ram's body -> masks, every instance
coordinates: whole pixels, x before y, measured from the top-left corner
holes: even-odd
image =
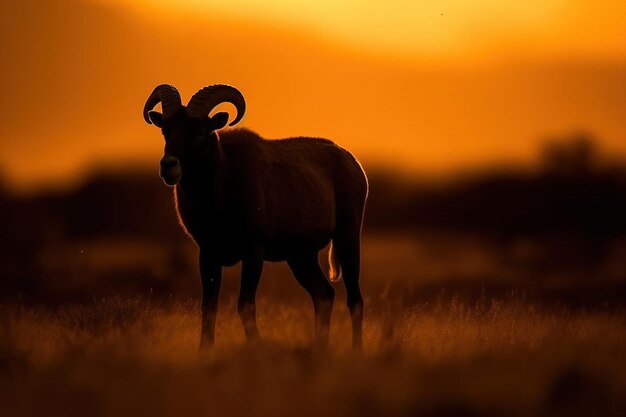
[[[318,251],[328,244],[337,230],[360,227],[367,191],[367,181],[361,166],[350,153],[328,140],[313,138],[295,138],[275,140],[266,140],[246,129],[234,129],[221,132],[219,141],[214,144],[222,149],[211,154],[220,155],[221,161],[207,160],[205,176],[187,181],[184,175],[176,189],[177,206],[182,223],[198,245],[211,247],[223,265],[231,265],[241,260],[248,244],[263,245],[265,259],[271,261],[287,260],[305,249]],[[191,188],[190,194],[184,191]]]
[[[327,344],[335,291],[320,267],[317,253],[332,240],[329,259],[331,280],[337,280],[342,271],[352,323],[353,345],[359,349],[362,344],[363,301],[360,289],[360,234],[368,186],[364,170],[350,153],[328,140],[302,137],[267,141],[248,129],[234,129],[216,133],[227,125],[229,114],[222,112],[209,115],[220,103],[229,102],[235,106],[237,113],[230,126],[235,125],[243,116],[246,106],[243,94],[233,87],[219,84],[206,87],[194,94],[185,107],[182,103],[180,95],[174,86],[162,84],[155,88],[144,105],[143,120],[161,128],[165,141],[164,155],[160,163],[160,174],[166,184],[174,186],[180,222],[200,248],[199,260],[202,283],[202,330],[201,345],[211,345],[214,341],[216,318],[223,266],[242,262],[241,282],[238,306],[247,338],[257,338],[255,297],[264,262],[286,260],[296,279],[312,298],[315,311],[316,341]],[[153,110],[158,103],[162,104],[163,114]]]

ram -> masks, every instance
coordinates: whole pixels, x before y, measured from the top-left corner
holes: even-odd
[[[228,129],[216,132],[227,126],[229,115],[224,112],[211,113],[220,103],[232,103],[237,113],[229,126],[233,126],[243,118],[246,106],[243,95],[234,87],[219,84],[201,88],[184,107],[179,93],[174,86],[163,84],[156,87],[147,99],[143,113],[145,121],[160,128],[165,138],[164,155],[160,162],[160,174],[165,183],[174,187],[175,200],[180,222],[199,248],[199,260],[202,285],[202,318],[201,347],[214,343],[216,314],[223,267],[242,262],[241,281],[238,308],[247,339],[258,338],[256,318],[255,296],[265,261],[286,261],[298,282],[312,297],[315,315],[315,340],[322,345],[327,345],[335,291],[321,269],[318,259],[318,252],[329,244],[330,281],[337,281],[343,277],[352,324],[352,342],[355,349],[362,347],[363,300],[360,289],[360,239],[363,215],[368,192],[367,178],[359,162],[347,151],[329,140],[303,137],[267,141],[248,129]],[[162,113],[152,110],[161,102]]]

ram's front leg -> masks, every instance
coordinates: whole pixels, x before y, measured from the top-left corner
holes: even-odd
[[[248,341],[252,341],[259,338],[259,334],[256,321],[256,293],[262,272],[264,259],[263,250],[259,248],[255,248],[249,252],[242,262],[242,267],[240,291],[238,303],[238,310],[245,332]]]
[[[200,270],[202,286],[202,325],[200,347],[201,349],[213,345],[215,337],[215,326],[218,307],[218,299],[221,285],[222,275],[222,269],[220,264],[210,256],[212,251],[200,249]]]

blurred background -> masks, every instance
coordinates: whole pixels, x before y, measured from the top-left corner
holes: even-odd
[[[234,85],[245,94],[249,110],[242,124],[269,138],[305,135],[329,138],[354,152],[369,174],[371,189],[364,230],[363,283],[367,298],[386,297],[408,306],[447,294],[468,298],[516,293],[540,302],[563,303],[571,307],[622,306],[626,299],[626,45],[623,41],[626,4],[610,1],[527,0],[523,2],[471,1],[293,1],[55,0],[2,1],[0,14],[0,296],[51,303],[89,301],[99,296],[150,294],[160,297],[198,297],[196,251],[178,226],[170,189],[164,186],[156,173],[164,142],[158,130],[144,123],[140,110],[155,85],[165,82],[177,85],[185,101],[199,88],[216,82]],[[268,265],[260,291],[289,292],[298,286],[282,265]]]

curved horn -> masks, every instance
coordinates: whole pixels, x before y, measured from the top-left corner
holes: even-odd
[[[218,105],[225,102],[229,102],[235,106],[237,111],[236,117],[228,126],[232,126],[239,122],[244,116],[246,108],[245,100],[241,92],[235,88],[231,86],[223,84],[216,84],[203,88],[194,94],[187,105],[187,112],[190,117],[204,118]]]
[[[162,103],[164,117],[165,116],[172,114],[182,106],[181,98],[179,92],[174,86],[167,84],[161,84],[154,89],[148,98],[144,106],[143,113],[143,117],[148,124],[152,123],[148,114],[158,103]]]

